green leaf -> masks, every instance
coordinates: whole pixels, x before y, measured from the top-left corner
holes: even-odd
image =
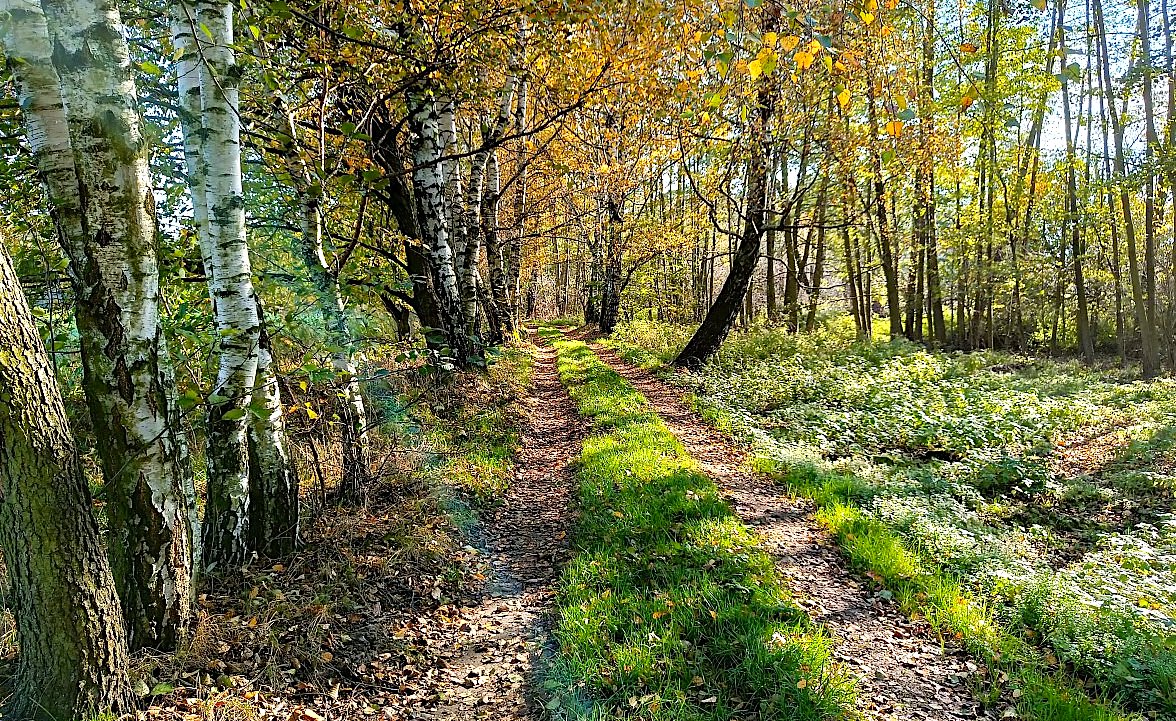
[[[246,413],[244,409],[236,408],[225,413],[222,417],[224,420],[233,421],[238,420],[244,417]]]
[[[171,693],[175,687],[167,682],[159,682],[150,691],[150,695],[154,696],[165,695]]]

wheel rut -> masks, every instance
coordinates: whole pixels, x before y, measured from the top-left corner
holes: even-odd
[[[859,711],[864,718],[889,721],[982,719],[999,718],[1002,709],[982,706],[969,690],[969,677],[986,673],[960,647],[943,643],[925,622],[913,621],[871,583],[855,576],[826,532],[816,524],[811,503],[786,496],[771,479],[749,470],[749,454],[700,418],[683,399],[681,393],[648,372],[625,363],[609,349],[594,344],[593,351],[642,394],[703,470],[716,482],[737,514],[760,534],[764,545],[810,617],[830,630],[835,642],[834,657],[858,677]]]
[[[541,706],[529,691],[549,652],[550,609],[556,580],[567,557],[574,479],[569,465],[579,454],[586,429],[556,371],[554,350],[544,345],[536,354],[529,407],[530,419],[515,466],[516,472],[503,504],[481,529],[490,569],[484,596],[479,605],[448,609],[446,630],[434,644],[442,666],[427,691],[434,700],[430,708],[420,710],[411,718],[444,720],[491,719],[498,721],[520,721],[542,718]]]

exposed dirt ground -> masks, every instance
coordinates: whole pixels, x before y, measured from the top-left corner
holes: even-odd
[[[722,489],[735,511],[762,535],[766,550],[772,555],[802,605],[814,619],[830,630],[836,641],[835,656],[859,677],[859,709],[866,718],[899,721],[999,718],[1000,706],[982,707],[969,690],[969,677],[986,673],[957,648],[943,644],[926,624],[911,620],[870,581],[860,579],[849,571],[840,553],[812,518],[812,504],[784,496],[779,486],[766,477],[748,470],[748,454],[691,411],[679,392],[643,370],[624,363],[610,350],[594,345],[594,350],[643,395],[686,449]]]
[[[439,700],[434,708],[413,715],[422,719],[492,719],[504,721],[538,718],[538,708],[527,691],[547,646],[548,612],[554,583],[567,554],[567,535],[570,529],[569,499],[574,484],[568,464],[578,456],[585,428],[556,372],[552,349],[540,348],[534,368],[532,397],[528,401],[532,417],[516,462],[516,476],[501,507],[483,530],[490,566],[487,595],[481,604],[460,609],[460,619],[451,637],[440,642],[438,652],[448,665],[429,692]]]

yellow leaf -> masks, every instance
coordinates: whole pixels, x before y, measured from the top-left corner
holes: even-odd
[[[885,25],[881,28],[880,33],[883,37],[887,37],[892,34],[893,30],[890,26]]]
[[[823,47],[820,42],[813,38],[808,44],[807,48],[809,53],[815,56],[820,53]]]
[[[777,41],[777,33],[773,32],[768,32],[763,35],[762,41],[764,46],[771,47],[775,45]]]
[[[963,110],[966,110],[973,104],[974,100],[970,95],[964,95],[960,101],[960,105]]]
[[[322,661],[329,662],[333,660],[333,654],[328,651],[324,651],[321,655]]]
[[[837,94],[836,98],[842,109],[847,109],[851,99],[851,95],[847,89],[843,89]]]
[[[904,125],[902,121],[898,120],[891,120],[886,124],[885,129],[886,134],[890,135],[891,137],[896,138],[901,135]]]
[[[763,73],[763,63],[758,58],[751,61],[747,64],[747,71],[752,79],[758,78]]]
[[[799,69],[804,70],[808,69],[811,66],[815,59],[813,55],[806,51],[798,51],[794,56],[794,61]]]
[[[975,44],[970,42],[966,42],[961,45],[961,52],[970,54],[978,52],[978,46]]]
[[[877,0],[868,0],[865,4],[865,10],[868,12],[874,12],[878,7]]]
[[[875,17],[872,13],[866,12],[859,12],[859,17],[863,24],[870,25],[874,21]]]
[[[807,686],[807,679],[801,678],[797,683],[797,688],[800,689],[805,689]]]
[[[800,37],[793,35],[788,35],[781,39],[780,43],[782,48],[785,52],[789,52],[798,46],[800,41]]]

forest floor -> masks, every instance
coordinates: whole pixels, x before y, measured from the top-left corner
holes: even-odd
[[[758,534],[795,595],[794,600],[834,636],[834,659],[852,669],[857,682],[857,708],[864,718],[895,720],[999,718],[1011,704],[980,704],[969,690],[969,676],[986,674],[957,644],[944,644],[926,622],[911,620],[876,582],[853,575],[826,530],[813,519],[813,504],[786,494],[772,479],[751,469],[749,454],[699,417],[683,399],[680,390],[666,385],[647,371],[623,362],[612,350],[594,344],[595,353],[642,394],[689,453],[719,485],[732,508]]]
[[[424,391],[418,407],[430,426],[391,442],[391,458],[369,490],[367,503],[359,508],[326,507],[309,525],[305,547],[289,560],[246,569],[218,581],[215,592],[200,596],[201,619],[192,639],[175,655],[139,655],[139,692],[149,699],[146,718],[191,721],[330,721],[369,718],[389,721],[490,719],[512,721],[541,717],[537,674],[551,650],[548,637],[553,589],[567,552],[573,481],[568,464],[578,456],[584,427],[556,373],[551,348],[524,350],[491,380],[466,379],[455,394],[448,389]],[[437,436],[423,441],[422,430]]]
[[[693,378],[662,378],[641,366],[636,347],[593,339],[590,332],[541,328],[530,345],[496,360],[490,372],[422,393],[412,434],[388,440],[391,462],[361,508],[324,508],[306,530],[306,547],[290,559],[247,569],[200,598],[202,617],[194,639],[172,657],[140,656],[140,691],[152,699],[145,716],[179,721],[468,720],[609,719],[859,718],[875,721],[1033,718],[1102,721],[1128,719],[1115,708],[1091,702],[1072,669],[1001,628],[958,587],[918,564],[891,532],[840,492],[862,482],[845,475],[804,475],[802,467],[763,463],[760,450],[733,432],[731,416],[708,412]],[[1099,433],[1060,433],[1048,464],[1057,473],[1089,479],[1137,471],[1143,461],[1120,452],[1127,442],[1118,419],[1099,424]],[[1169,436],[1159,433],[1145,449],[1148,470],[1168,462]],[[1059,523],[1051,544],[1094,546],[1081,529]],[[1001,511],[1010,517],[1069,509],[1009,502]],[[1150,506],[1132,501],[1117,514],[1140,514]],[[906,427],[909,411],[899,411],[892,422]]]

